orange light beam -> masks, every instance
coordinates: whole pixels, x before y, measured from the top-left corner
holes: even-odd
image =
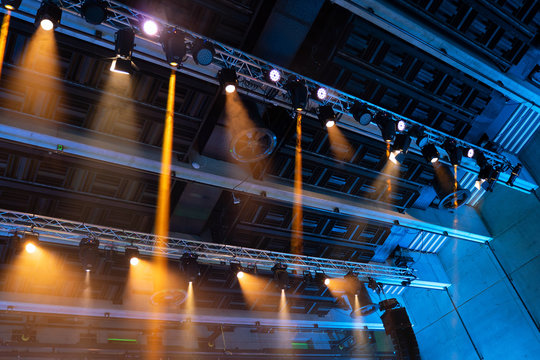
[[[302,168],[301,139],[302,131],[301,126],[302,116],[301,112],[297,112],[296,121],[296,131],[297,135],[296,140],[295,166],[294,181],[294,193],[293,216],[291,247],[291,252],[294,254],[302,254],[303,250],[302,237],[302,219],[303,215],[302,204]]]
[[[9,11],[5,14],[4,15],[3,20],[0,32],[0,77],[1,75],[4,60],[6,43],[7,41],[7,36],[9,29],[10,17],[11,12]]]

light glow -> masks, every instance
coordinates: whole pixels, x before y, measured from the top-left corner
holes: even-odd
[[[317,94],[318,99],[322,100],[326,99],[327,95],[327,91],[326,89],[321,87],[321,88],[318,89]]]
[[[397,130],[401,132],[405,130],[406,128],[406,124],[404,120],[399,120],[397,124]]]
[[[465,155],[469,158],[473,158],[475,154],[475,152],[473,148],[469,148],[467,152],[467,155]]]
[[[25,248],[26,252],[31,254],[36,252],[37,248],[36,245],[31,242],[28,242],[25,246]]]
[[[245,275],[245,274],[243,271],[239,271],[236,276],[237,276],[238,279],[243,279]]]
[[[232,84],[228,84],[227,86],[226,84],[225,90],[226,92],[230,94],[230,93],[234,93],[236,90],[236,86]]]
[[[131,265],[133,266],[137,266],[139,263],[139,258],[137,257],[131,257],[130,262]]]
[[[330,283],[330,280],[331,279],[327,278],[324,280],[324,283],[327,287]]]
[[[434,163],[438,161],[439,160],[438,157],[434,157],[431,159],[431,163]]]
[[[143,31],[148,35],[153,36],[157,34],[158,32],[158,27],[157,23],[152,20],[146,20],[144,23],[143,27]]]
[[[176,62],[171,62],[170,65],[174,67],[177,67],[178,65],[178,63]]]
[[[42,21],[41,19],[40,25],[43,30],[49,31],[53,29],[54,27],[54,25],[52,21],[48,19],[43,19]]]
[[[278,69],[272,69],[269,73],[269,77],[271,81],[276,82],[277,82],[281,79],[281,75]]]
[[[7,4],[6,3],[5,8],[9,10],[14,10],[14,7],[12,5]]]
[[[125,74],[129,75],[129,72],[124,71],[116,68],[117,60],[118,59],[113,59],[113,60],[111,64],[110,71],[121,74]]]
[[[333,127],[335,125],[335,121],[333,120],[328,120],[326,123],[326,127],[329,128]]]

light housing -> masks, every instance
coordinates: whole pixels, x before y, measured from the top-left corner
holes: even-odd
[[[288,91],[289,96],[291,100],[292,105],[295,110],[299,111],[303,110],[306,106],[308,102],[308,90],[305,83],[305,80],[294,77],[289,79],[285,87]]]
[[[287,270],[287,265],[279,263],[276,263],[272,268],[273,275],[278,287],[283,290],[286,290],[289,286],[289,276]]]
[[[18,9],[22,1],[23,0],[2,0],[1,3],[3,7],[9,10],[14,10]]]
[[[111,64],[110,71],[122,74],[132,74],[133,72],[133,67],[132,63],[130,59],[124,59],[119,57],[114,59],[113,60]]]
[[[131,59],[135,39],[135,35],[134,31],[130,28],[126,27],[118,30],[115,34],[115,52],[117,57],[121,57],[125,59]]]
[[[48,31],[53,29],[57,27],[60,23],[62,14],[62,11],[60,7],[53,3],[48,1],[43,1],[41,5],[36,14],[35,21],[35,26],[41,26],[44,30]]]
[[[336,116],[331,105],[325,105],[325,106],[321,106],[317,108],[317,113],[319,120],[321,123],[323,127],[327,127],[328,128],[333,127],[336,123]]]
[[[463,154],[463,150],[459,147],[454,139],[449,138],[443,143],[443,147],[447,154],[450,162],[453,166],[456,166],[460,164],[462,159]]]
[[[195,281],[200,275],[200,269],[199,265],[197,261],[198,255],[194,253],[184,253],[181,258],[180,265],[181,271],[183,272],[186,279],[191,282]]]
[[[96,238],[90,237],[86,237],[81,240],[79,244],[79,258],[83,269],[88,272],[95,270],[97,268],[99,260],[99,247],[100,241]]]
[[[436,175],[433,181],[433,186],[439,200],[439,209],[455,209],[460,207],[466,203],[470,196],[470,191],[461,187],[459,183],[456,182],[452,170],[447,166],[437,162],[436,169]]]
[[[422,147],[421,150],[422,154],[426,160],[426,161],[430,163],[435,163],[439,161],[440,155],[436,147],[433,143],[429,143]]]
[[[506,185],[510,186],[514,186],[514,183],[517,178],[519,175],[522,169],[522,165],[523,164],[519,163],[514,167],[512,168],[510,177],[506,183]]]
[[[185,40],[185,33],[175,28],[168,28],[163,31],[160,38],[163,50],[165,52],[166,60],[169,65],[177,67],[184,61],[186,56],[187,50]]]
[[[384,141],[388,142],[392,141],[395,137],[396,133],[396,125],[391,116],[384,112],[379,112],[374,115],[373,121],[377,124],[381,132],[381,135]]]
[[[364,316],[371,314],[377,310],[378,306],[372,302],[371,298],[364,283],[358,279],[358,277],[354,273],[350,272],[344,276],[344,278],[346,285],[345,293],[352,307],[351,317]],[[359,307],[355,309],[356,297],[358,300]]]
[[[213,61],[215,53],[215,49],[212,43],[206,40],[198,39],[194,41],[191,51],[193,58],[196,64],[204,66],[210,65]]]
[[[218,73],[218,78],[220,82],[220,83],[224,88],[227,94],[228,93],[232,93],[236,91],[236,88],[238,84],[238,78],[235,70],[230,68],[222,68]]]
[[[267,74],[267,79],[272,82],[276,83],[280,81],[281,79],[281,72],[277,69],[271,69]]]
[[[140,258],[140,254],[138,248],[130,246],[125,248],[125,256],[127,260],[128,258],[130,265],[134,266],[138,265]]]
[[[80,11],[81,16],[85,19],[85,21],[91,24],[96,25],[100,24],[107,19],[107,5],[105,1],[99,0],[85,0],[81,6]]]
[[[359,102],[354,102],[350,109],[349,110],[355,120],[360,123],[360,125],[366,126],[370,124],[373,118],[373,114],[370,112],[367,105]]]

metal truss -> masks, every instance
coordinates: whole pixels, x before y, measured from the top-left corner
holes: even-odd
[[[174,237],[166,237],[165,246],[157,248],[155,235],[112,228],[6,210],[0,210],[0,232],[6,234],[13,234],[17,231],[32,231],[38,233],[40,241],[77,246],[82,238],[91,237],[99,239],[101,248],[120,249],[129,246],[136,246],[142,254],[162,256],[178,259],[182,254],[187,253],[197,254],[199,263],[226,265],[232,263],[239,263],[244,266],[255,266],[259,269],[270,270],[277,262],[287,266],[290,271],[301,274],[305,271],[321,271],[331,277],[340,277],[351,271],[363,278],[371,277],[384,284],[391,284],[400,285],[404,282],[412,286],[441,289],[449,285],[424,281],[417,279],[414,269],[320,258],[219,244],[210,243]]]
[[[323,102],[310,95],[310,107],[308,111],[312,113],[319,105],[329,105],[338,113],[352,117],[350,110],[353,104],[357,102],[364,104],[373,112],[383,111],[391,115],[394,121],[403,120],[407,122],[409,127],[415,125],[423,127],[425,135],[434,143],[441,145],[448,138],[454,139],[458,145],[467,148],[472,148],[483,153],[488,160],[503,171],[508,170],[512,164],[506,157],[426,126],[414,120],[393,112],[344,92],[330,87],[282,67],[278,66],[229,46],[198,34],[180,26],[168,23],[160,19],[125,5],[113,0],[107,0],[107,5],[109,16],[104,25],[114,29],[130,27],[135,30],[139,39],[154,44],[158,44],[157,38],[146,35],[142,30],[142,25],[145,20],[154,20],[161,29],[174,28],[185,32],[187,47],[191,48],[195,40],[204,40],[214,45],[215,49],[215,54],[213,62],[215,66],[235,69],[239,78],[239,85],[249,95],[286,104],[290,103],[287,91],[285,87],[288,79],[295,78],[304,80],[310,94],[315,93],[320,86],[327,90],[327,97]],[[84,0],[59,0],[58,2],[65,12],[69,12],[78,17]],[[281,74],[281,80],[277,82],[272,82],[266,78],[270,69],[277,69]],[[94,36],[95,27],[82,21],[84,29],[78,29]],[[154,57],[155,53],[148,53],[148,49],[144,47],[138,47],[137,52]]]

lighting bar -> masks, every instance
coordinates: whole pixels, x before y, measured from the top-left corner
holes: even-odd
[[[183,253],[190,253],[198,256],[197,262],[201,264],[216,265],[225,262],[255,265],[259,269],[271,270],[277,262],[284,266],[291,272],[303,273],[303,271],[324,272],[327,277],[340,277],[352,271],[362,277],[370,277],[384,284],[401,284],[408,281],[414,287],[416,277],[413,269],[380,265],[328,259],[284,253],[190,240],[172,237],[167,238],[167,246],[163,248],[156,247],[155,235],[151,234],[123,230],[60,219],[4,210],[0,210],[0,233],[12,233],[16,231],[27,231],[32,228],[39,233],[41,242],[46,242],[78,246],[82,237],[99,239],[100,247],[122,248],[135,245],[141,253],[178,259]],[[444,289],[448,284],[428,282],[431,288],[439,284],[439,289]]]
[[[160,28],[172,27],[184,32],[186,36],[186,44],[188,48],[192,48],[194,43],[201,40],[213,45],[215,50],[213,65],[219,68],[227,68],[234,69],[237,73],[240,87],[249,89],[248,95],[260,98],[266,98],[264,94],[273,89],[279,91],[275,99],[282,103],[290,103],[284,82],[269,82],[266,75],[273,69],[278,70],[283,78],[289,79],[295,77],[304,80],[309,92],[312,93],[323,87],[326,91],[324,102],[315,98],[310,99],[311,106],[307,106],[305,110],[313,114],[315,109],[321,105],[330,105],[336,113],[340,113],[353,117],[352,110],[355,103],[363,104],[374,113],[381,111],[387,113],[392,120],[396,122],[403,120],[410,126],[419,125],[424,127],[426,136],[437,145],[442,145],[446,139],[453,139],[459,147],[472,148],[479,152],[483,152],[493,165],[498,166],[504,169],[509,169],[512,164],[505,156],[498,154],[419,123],[413,120],[341,91],[330,87],[284,68],[275,65],[254,56],[193,32],[180,26],[168,23],[162,20],[113,0],[105,1],[109,16],[101,26],[107,26],[115,30],[129,26],[138,31],[138,37],[151,45],[156,43],[152,36],[147,35],[143,32],[142,27],[145,20],[154,20]],[[64,12],[73,14],[78,18],[84,0],[63,0],[60,4]],[[95,33],[95,27],[83,23],[80,28],[75,29],[76,33],[84,32],[93,38]],[[140,46],[136,52],[151,58],[155,58],[157,53],[150,51],[151,47]],[[15,16],[24,9],[11,13]],[[28,21],[27,17],[23,14],[20,18]],[[40,4],[37,0],[32,0],[27,3],[33,2]],[[163,54],[158,55],[163,59]]]

